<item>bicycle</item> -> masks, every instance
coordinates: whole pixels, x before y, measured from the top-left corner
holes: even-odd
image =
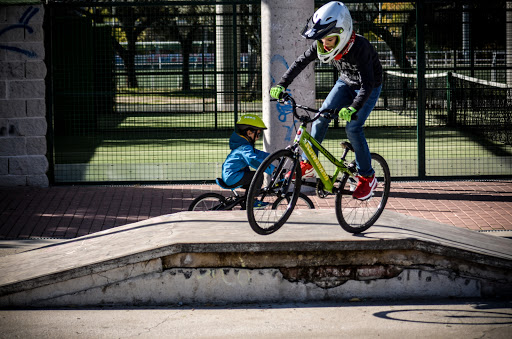
[[[340,160],[337,159],[306,131],[306,127],[323,115],[331,114],[335,112],[322,112],[309,107],[297,104],[290,95],[285,94],[281,100],[271,99],[281,104],[290,103],[292,107],[293,116],[301,122],[293,143],[284,149],[278,150],[268,156],[258,169],[255,174],[248,190],[247,214],[251,228],[258,234],[267,235],[277,231],[288,219],[292,213],[300,193],[301,183],[300,156],[299,152],[301,148],[311,163],[321,183],[321,190],[327,192],[336,194],[335,203],[336,216],[340,225],[345,231],[355,234],[363,232],[372,226],[377,220],[383,211],[389,197],[391,180],[389,168],[384,158],[376,153],[371,153],[373,170],[375,170],[378,186],[370,197],[364,201],[353,198],[352,194],[358,184],[355,160],[346,160],[347,155],[354,150],[349,142],[344,142],[340,144],[344,149]],[[253,209],[253,201],[263,201],[270,204],[282,196],[290,197],[290,203],[280,209]],[[313,150],[312,145],[317,148],[335,167],[334,175],[329,176]],[[297,108],[316,114],[312,117],[307,114],[301,115],[297,114]],[[265,170],[272,164],[275,168],[271,175],[265,174]],[[357,115],[353,115],[351,119],[357,119]],[[341,173],[341,179],[337,179]]]
[[[226,197],[218,193],[211,192],[205,193],[193,200],[188,209],[190,211],[209,211],[232,210],[236,209],[245,210],[246,208],[246,194],[240,194],[235,190],[241,186],[228,186],[221,178],[217,178],[216,183],[222,188],[231,190],[231,196]],[[299,207],[313,209],[315,208],[314,204],[308,196],[302,193],[298,196],[299,202]],[[277,209],[284,203],[288,204],[291,198],[292,192],[289,192],[286,196],[276,199],[273,203],[272,208]]]

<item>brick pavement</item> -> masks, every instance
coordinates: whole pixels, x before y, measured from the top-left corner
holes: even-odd
[[[21,187],[0,187],[0,239],[53,238],[72,238],[166,214],[174,213],[186,210],[193,199],[203,193],[211,191],[226,194],[230,193],[214,185],[205,184],[201,185],[101,186],[54,186],[47,188]],[[393,182],[391,195],[386,208],[396,212],[471,230],[512,230],[512,180],[495,181],[412,182]],[[316,197],[313,192],[310,196],[317,208],[334,208],[334,195],[323,199]]]

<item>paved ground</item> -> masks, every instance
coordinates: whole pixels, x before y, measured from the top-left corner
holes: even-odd
[[[438,300],[402,302],[333,302],[235,305],[216,306],[211,304],[187,305],[181,307],[105,308],[41,310],[0,310],[0,338],[168,338],[344,338],[479,338],[508,339],[512,330],[512,301],[485,300]]]
[[[187,210],[188,206],[193,199],[203,193],[211,191],[229,194],[215,185],[186,185],[120,186],[54,186],[47,188],[17,187],[0,188],[0,239],[57,238],[68,239],[143,220],[153,217]],[[414,182],[393,182],[391,197],[386,208],[396,212],[463,228],[480,231],[497,231],[512,230],[512,180],[495,181]],[[334,195],[321,200],[311,192],[310,196],[318,208],[334,208]]]

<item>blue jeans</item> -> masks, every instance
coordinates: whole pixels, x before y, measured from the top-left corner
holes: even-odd
[[[357,113],[357,120],[353,120],[346,124],[346,130],[347,136],[355,151],[356,164],[358,169],[359,175],[366,176],[370,176],[375,173],[371,165],[371,157],[363,129],[363,125],[376,104],[380,94],[382,86],[373,89],[370,96],[363,106]],[[338,111],[342,108],[350,105],[360,90],[353,90],[341,80],[338,80],[323,103],[320,110],[333,109]],[[320,143],[323,141],[327,132],[328,126],[332,119],[321,117],[312,124],[311,135]],[[307,157],[303,154],[303,160],[307,160]],[[318,150],[314,148],[316,154],[318,155]]]

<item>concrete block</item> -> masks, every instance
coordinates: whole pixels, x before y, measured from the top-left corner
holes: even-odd
[[[37,136],[39,137],[27,137],[26,140],[26,154],[29,155],[44,155],[48,152],[47,151],[46,137],[42,136]]]
[[[26,116],[29,117],[45,117],[46,115],[46,104],[44,99],[35,99],[31,100],[26,100]]]
[[[29,291],[0,297],[0,306],[32,306],[47,307],[76,305],[87,306],[112,305],[164,305],[184,303],[234,303],[289,302],[307,302],[324,300],[339,301],[350,299],[355,296],[362,298],[401,300],[420,298],[477,297],[481,296],[480,284],[475,280],[454,276],[449,272],[431,272],[412,269],[406,270],[397,278],[366,281],[350,280],[343,284],[327,289],[308,282],[292,282],[285,279],[277,268],[257,269],[259,270],[224,268],[186,269],[179,268],[158,272],[158,261],[152,260],[141,269],[136,269],[138,265],[90,275],[52,285],[36,288]]]
[[[26,154],[26,142],[25,138],[21,137],[0,137],[0,156],[17,156]]]
[[[25,100],[10,100],[4,99],[0,101],[0,118],[26,117],[26,104]]]
[[[27,30],[25,30],[24,35],[24,41],[27,42],[33,42],[44,41],[44,31],[41,24],[36,24],[32,26],[34,31],[30,32]]]
[[[34,61],[28,60],[25,64],[25,71],[26,69],[25,75],[26,79],[43,79],[45,78],[47,73],[47,69],[45,64],[42,60],[38,60]]]
[[[6,90],[7,86],[6,81],[0,81],[0,99],[6,99],[7,97],[7,92]]]
[[[25,175],[4,175],[0,176],[0,187],[2,186],[6,187],[21,186],[26,186],[27,182],[26,177]]]
[[[13,119],[9,121],[14,127],[17,134],[21,136],[45,136],[47,129],[47,123],[45,118],[38,117],[30,118],[25,118]]]
[[[27,80],[23,81],[12,81],[8,82],[7,95],[9,99],[41,99],[45,97],[45,92],[46,86],[44,80]]]
[[[9,119],[0,119],[0,137],[5,137],[9,136]]]
[[[0,42],[14,42],[23,41],[24,39],[24,31],[22,28],[8,29],[13,26],[11,25],[13,24],[0,24],[0,31],[4,31],[4,32],[0,37]]]
[[[5,23],[7,20],[7,6],[1,6],[0,9],[0,23]]]
[[[22,5],[20,6],[7,6],[5,15],[6,17],[6,23],[13,24],[17,24],[22,17],[27,17],[31,18],[26,22],[28,27],[33,27],[34,25],[41,24],[43,20],[44,15],[44,7],[41,5]]]
[[[19,21],[23,13],[27,10],[28,6],[8,6],[6,7],[5,8],[5,20],[4,22],[8,24],[15,24],[19,23]]]
[[[30,175],[26,177],[27,182],[27,186],[38,187],[48,187],[49,185],[49,181],[47,176],[45,175]]]
[[[18,79],[24,79],[25,77],[25,63],[20,61],[16,61],[18,62],[4,62],[2,63],[2,67],[0,67],[0,78],[3,79],[7,80]]]
[[[16,51],[7,50],[6,56],[6,60],[10,61],[31,60],[43,60],[45,55],[44,42],[17,42],[15,43],[9,43],[9,45],[17,48],[20,50]]]
[[[11,157],[9,160],[9,175],[36,175],[45,174],[48,169],[48,161],[46,157],[42,155],[25,155],[27,156]]]
[[[4,157],[0,156],[0,176],[3,176],[8,174],[8,157]]]

